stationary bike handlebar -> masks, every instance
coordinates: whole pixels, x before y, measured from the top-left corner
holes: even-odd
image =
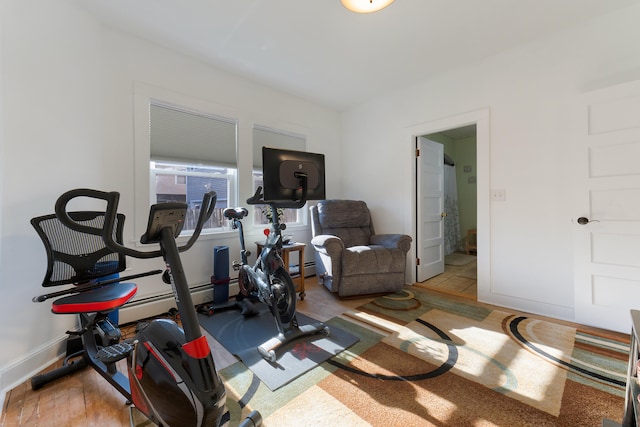
[[[101,236],[107,247],[113,251],[137,258],[145,259],[163,256],[161,250],[141,251],[124,246],[113,239],[117,211],[120,193],[116,192],[107,192],[90,189],[75,189],[66,192],[59,197],[55,205],[55,214],[63,224],[73,230],[84,233]],[[68,215],[67,206],[70,201],[79,197],[87,197],[106,201],[105,220],[103,228],[92,227],[75,221]],[[183,245],[178,247],[179,252],[185,251],[192,247],[198,238],[204,225],[213,213],[217,197],[215,191],[204,194],[199,216],[193,233],[189,240]]]

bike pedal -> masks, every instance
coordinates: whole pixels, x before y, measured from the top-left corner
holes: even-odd
[[[122,343],[114,344],[106,347],[102,347],[96,354],[96,358],[106,364],[114,363],[128,356],[131,351],[133,350],[133,346],[128,343],[124,342]]]

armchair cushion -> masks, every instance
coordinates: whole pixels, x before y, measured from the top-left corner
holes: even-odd
[[[388,292],[396,292],[403,287],[406,265],[406,255],[410,248],[412,240],[410,236],[399,234],[386,234],[376,235],[366,203],[362,201],[346,200],[325,200],[310,208],[313,238],[311,242],[315,250],[316,272],[320,282],[330,290],[342,296]]]
[[[317,204],[319,224],[323,230],[320,234],[334,235],[343,241],[346,247],[362,245],[368,245],[370,242],[370,237],[374,233],[368,208],[364,201],[340,200],[328,200]]]
[[[380,234],[371,236],[371,240],[370,241],[371,245],[378,245],[383,246],[387,248],[397,248],[403,250],[404,252],[408,252],[411,246],[412,239],[409,236],[400,234]]]

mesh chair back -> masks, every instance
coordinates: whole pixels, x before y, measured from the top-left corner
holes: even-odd
[[[46,250],[47,258],[47,271],[42,286],[47,287],[75,283],[84,283],[124,271],[126,267],[126,257],[107,248],[100,235],[86,233],[73,230],[64,225],[55,214],[32,218],[31,223],[42,240]],[[99,229],[104,229],[104,212],[83,211],[81,212],[70,212],[69,216],[78,223]],[[123,226],[125,218],[123,214],[117,214],[116,222],[114,226],[114,241],[122,243]]]

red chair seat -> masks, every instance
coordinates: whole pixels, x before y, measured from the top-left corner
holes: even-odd
[[[120,307],[130,300],[137,293],[137,285],[133,283],[123,283],[121,282],[112,284],[66,297],[60,298],[52,303],[52,312],[56,314],[70,314],[100,312],[105,312]]]

